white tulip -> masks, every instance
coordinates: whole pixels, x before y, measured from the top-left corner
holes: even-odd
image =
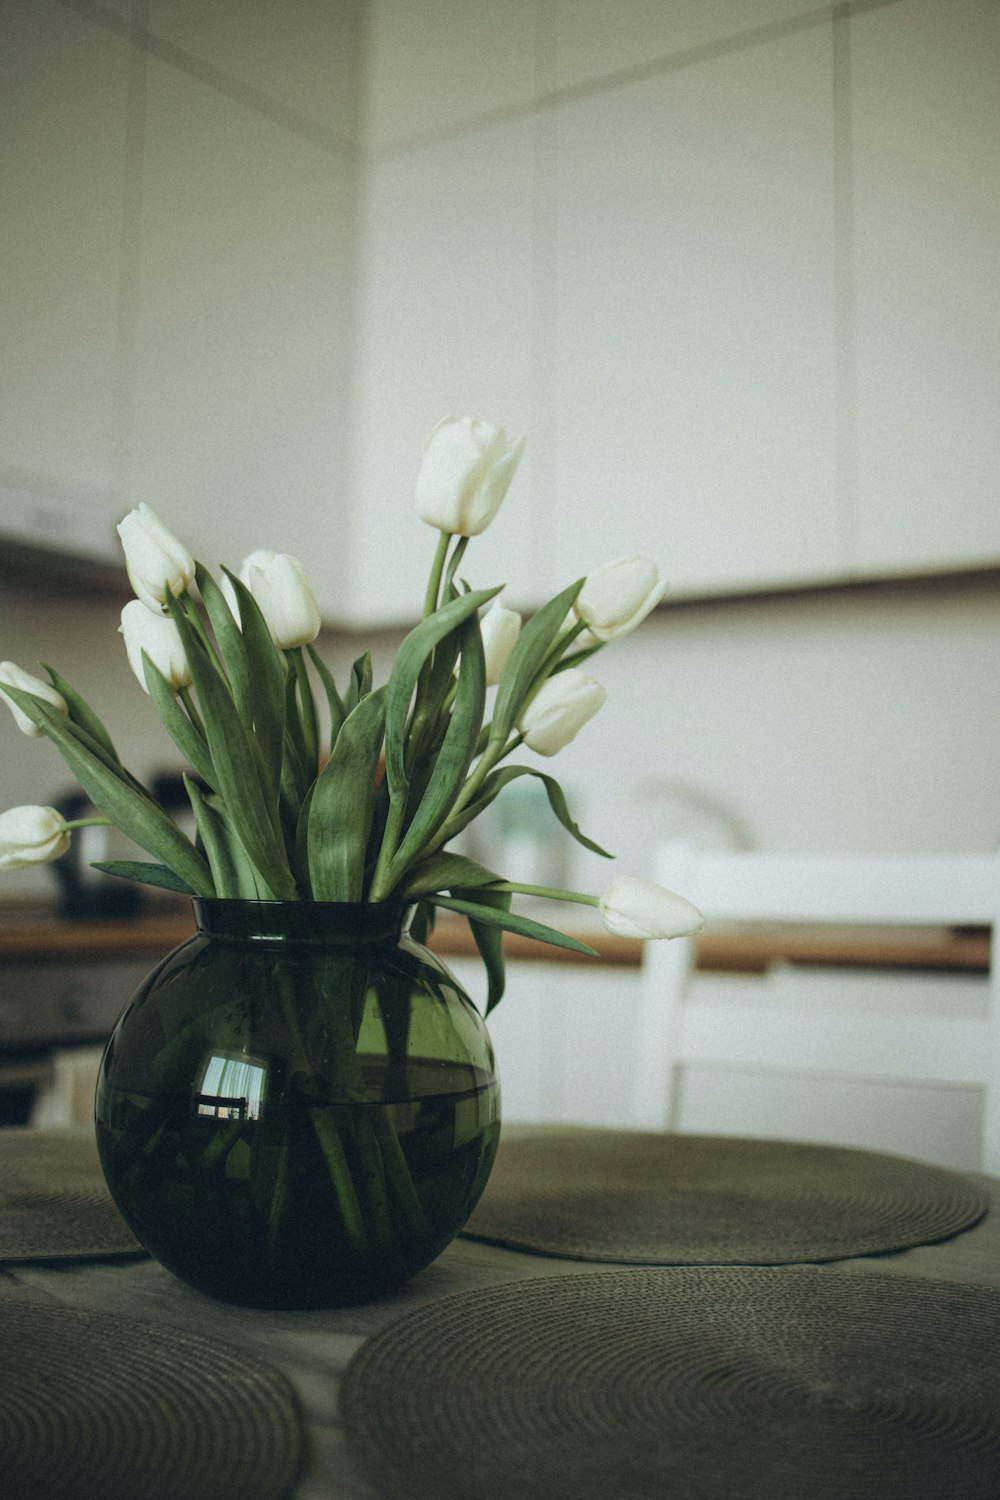
[[[6,684],[22,690],[42,699],[64,715],[68,715],[68,707],[62,696],[47,682],[25,671],[11,661],[0,662],[0,696],[9,706],[19,729],[29,737],[39,737],[44,733],[2,689],[2,685]]]
[[[497,685],[520,633],[522,625],[522,617],[518,612],[502,607],[496,600],[480,621],[480,625],[485,657],[487,686]]]
[[[126,603],[121,613],[120,632],[123,636],[130,665],[144,690],[148,692],[142,657],[144,651],[175,692],[191,683],[191,674],[179,632],[173,620],[160,615],[155,615],[137,598]]]
[[[540,754],[551,757],[571,741],[582,727],[603,706],[606,696],[605,688],[578,668],[568,668],[544,682],[534,697],[522,711],[517,724],[528,747]]]
[[[137,596],[153,613],[164,613],[168,592],[177,597],[187,591],[195,576],[195,563],[192,556],[178,539],[169,531],[151,508],[143,502],[125,517],[117,528],[123,546],[128,577]]]
[[[0,870],[11,870],[48,862],[61,856],[69,848],[70,836],[60,815],[52,807],[28,805],[11,808],[0,815]]]
[[[641,939],[660,939],[691,935],[699,931],[704,923],[703,914],[688,900],[643,877],[624,877],[615,881],[599,899],[599,909],[605,928],[617,936]]]
[[[431,434],[425,447],[416,485],[416,508],[421,519],[446,533],[470,536],[479,534],[490,524],[506,494],[524,449],[524,438],[510,443],[503,428],[481,420],[448,416],[442,420]]]
[[[660,601],[666,589],[666,582],[659,579],[656,564],[648,559],[637,556],[616,560],[588,576],[574,604],[574,613],[600,641],[608,641],[632,631]]]
[[[245,558],[237,575],[250,591],[259,607],[275,645],[283,649],[298,647],[314,641],[321,629],[321,616],[318,604],[300,563],[295,557],[265,549],[258,549]],[[239,619],[238,603],[229,580],[224,577],[222,586],[235,618]]]

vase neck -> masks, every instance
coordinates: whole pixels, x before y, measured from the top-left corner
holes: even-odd
[[[357,945],[397,940],[401,933],[407,908],[399,902],[356,902],[265,901],[197,897],[191,901],[200,934],[234,940]]]

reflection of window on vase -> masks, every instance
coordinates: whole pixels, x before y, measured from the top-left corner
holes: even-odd
[[[257,1119],[260,1115],[267,1069],[264,1061],[241,1054],[215,1054],[208,1059],[203,1073],[199,1092],[196,1096],[199,1115],[225,1119]]]

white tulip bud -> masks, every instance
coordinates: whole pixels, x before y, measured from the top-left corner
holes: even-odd
[[[158,614],[164,613],[168,592],[177,597],[187,591],[195,575],[195,563],[192,556],[178,539],[167,529],[149,506],[143,503],[125,517],[117,528],[123,547],[128,575],[135,593],[147,608]]]
[[[322,627],[319,607],[299,561],[292,556],[260,548],[243,560],[238,575],[250,591],[259,607],[275,645],[283,649],[302,646],[314,640]],[[239,608],[231,586],[225,578],[223,586],[235,617],[239,619]]]
[[[632,631],[660,601],[666,589],[666,582],[659,580],[656,564],[647,558],[629,557],[612,562],[588,576],[574,604],[574,613],[600,641],[608,641]]]
[[[603,706],[606,696],[605,688],[578,668],[568,668],[544,682],[529,704],[522,711],[517,723],[528,747],[540,754],[551,757],[571,741],[582,727]]]
[[[179,632],[173,620],[168,617],[153,614],[139,599],[133,599],[126,604],[121,613],[120,633],[123,635],[129,662],[143,689],[148,692],[142,657],[144,651],[175,692],[191,683],[191,674]]]
[[[9,706],[19,729],[29,737],[39,737],[44,733],[1,688],[5,683],[42,699],[64,715],[68,715],[68,707],[62,696],[47,682],[25,671],[11,661],[0,662],[0,696]]]
[[[501,606],[496,600],[480,621],[480,625],[485,657],[487,687],[498,683],[521,630],[522,618],[519,613]]]
[[[648,879],[640,877],[624,877],[615,881],[599,899],[599,909],[605,928],[617,936],[641,939],[660,939],[691,935],[699,931],[705,922],[702,913],[689,901]]]
[[[11,808],[0,815],[0,870],[11,870],[48,862],[61,856],[69,848],[70,836],[60,815],[52,808],[47,806],[27,805]]]
[[[458,418],[449,416],[442,420],[431,434],[426,444],[416,486],[416,508],[421,519],[447,533],[471,536],[479,534],[490,524],[505,496],[524,449],[524,438],[510,443],[503,428],[468,417]]]

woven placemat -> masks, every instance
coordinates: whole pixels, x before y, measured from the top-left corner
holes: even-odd
[[[93,1133],[6,1128],[0,1131],[0,1261],[9,1263],[77,1258],[108,1258],[146,1253],[125,1225],[105,1185]]]
[[[37,1500],[280,1500],[290,1492],[304,1451],[302,1425],[293,1389],[280,1373],[248,1353],[216,1339],[113,1314],[68,1307],[15,1286],[0,1293],[0,1495]]]
[[[639,1264],[772,1264],[825,1261],[902,1249],[947,1238],[975,1224],[986,1212],[989,1200],[975,1184],[955,1173],[899,1157],[866,1151],[779,1141],[679,1134],[581,1130],[517,1135],[502,1141],[488,1185],[464,1232],[467,1236],[537,1253],[574,1259]]]
[[[379,1333],[352,1358],[341,1389],[341,1410],[352,1449],[363,1472],[389,1500],[706,1500],[989,1500],[1000,1494],[1000,1294],[986,1289],[879,1274],[853,1276],[812,1267],[670,1267],[552,1276],[457,1294],[422,1307]]]

